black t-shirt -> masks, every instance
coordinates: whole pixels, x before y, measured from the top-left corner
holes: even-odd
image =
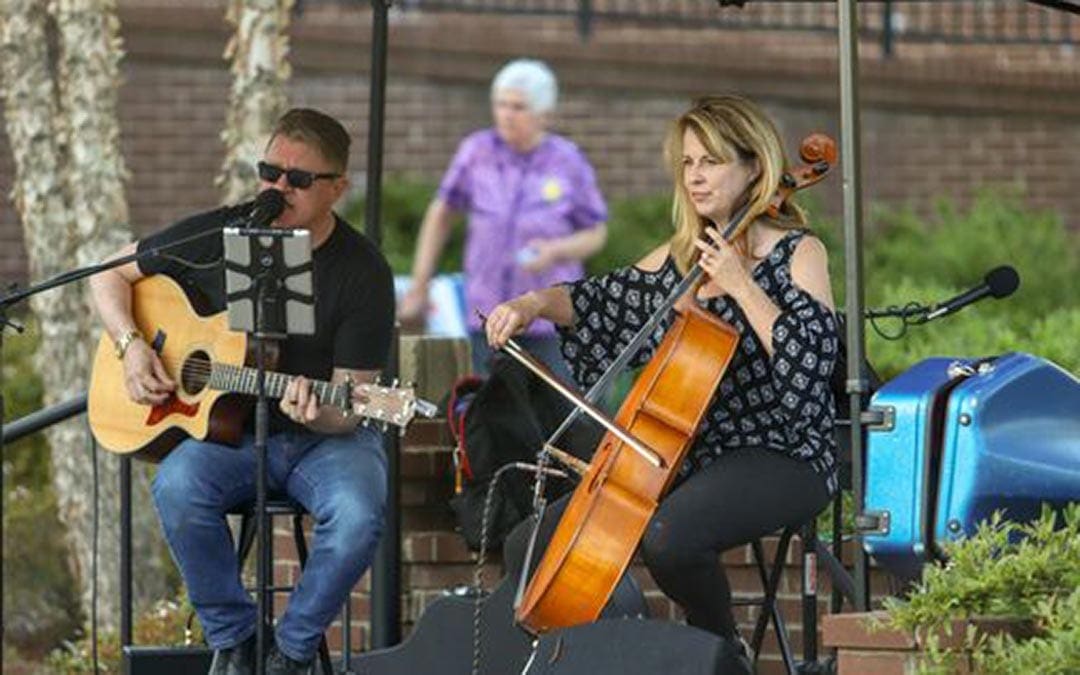
[[[372,242],[336,215],[336,224],[328,239],[313,252],[316,330],[313,336],[291,336],[280,343],[281,353],[276,371],[324,380],[329,380],[335,367],[360,370],[379,370],[386,365],[390,347],[395,311],[392,273],[386,259]],[[208,235],[138,261],[140,270],[144,275],[165,274],[178,282],[198,305],[200,313],[216,313],[226,310],[222,236]],[[241,224],[252,205],[248,203],[194,215],[140,241],[137,249],[141,252],[204,232]],[[274,428],[291,427],[286,418],[275,414]]]

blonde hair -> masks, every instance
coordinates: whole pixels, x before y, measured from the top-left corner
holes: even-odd
[[[732,95],[702,97],[671,124],[665,143],[665,156],[674,179],[674,195],[672,209],[672,221],[675,232],[670,241],[670,251],[678,269],[685,274],[696,261],[699,254],[693,243],[711,222],[697,214],[683,180],[683,138],[687,130],[692,130],[711,155],[724,162],[758,161],[758,175],[749,186],[744,200],[734,205],[735,210],[749,202],[749,206],[728,240],[736,243],[744,254],[748,254],[743,238],[750,224],[764,215],[788,164],[782,141],[773,123],[759,106],[744,98]],[[797,205],[785,200],[780,209],[780,217],[773,222],[780,227],[791,228],[806,224],[805,215]],[[728,223],[716,223],[719,228],[724,228]]]

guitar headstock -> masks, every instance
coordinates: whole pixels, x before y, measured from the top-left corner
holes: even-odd
[[[360,395],[354,397],[351,403],[353,413],[365,418],[365,425],[370,421],[382,422],[384,426],[391,425],[399,427],[401,434],[416,415],[428,418],[435,416],[437,408],[433,403],[416,397],[413,386],[398,387],[396,381],[390,387],[374,384],[363,384],[355,386]]]

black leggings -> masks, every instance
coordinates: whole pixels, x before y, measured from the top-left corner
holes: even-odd
[[[800,525],[813,517],[830,502],[823,478],[804,462],[767,449],[729,450],[711,464],[690,476],[663,499],[645,534],[641,548],[644,560],[660,589],[685,610],[689,624],[726,637],[734,636],[736,629],[731,603],[731,588],[720,561],[720,553],[786,527]]]

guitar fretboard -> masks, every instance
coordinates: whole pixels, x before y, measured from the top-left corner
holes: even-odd
[[[209,385],[212,389],[242,394],[257,395],[257,372],[255,368],[235,366],[217,363],[212,363]],[[351,395],[350,386],[346,383],[335,385],[329,382],[318,380],[312,380],[312,389],[321,405],[331,405],[343,409],[348,409]],[[265,389],[267,397],[281,399],[292,376],[275,372],[265,371]]]

